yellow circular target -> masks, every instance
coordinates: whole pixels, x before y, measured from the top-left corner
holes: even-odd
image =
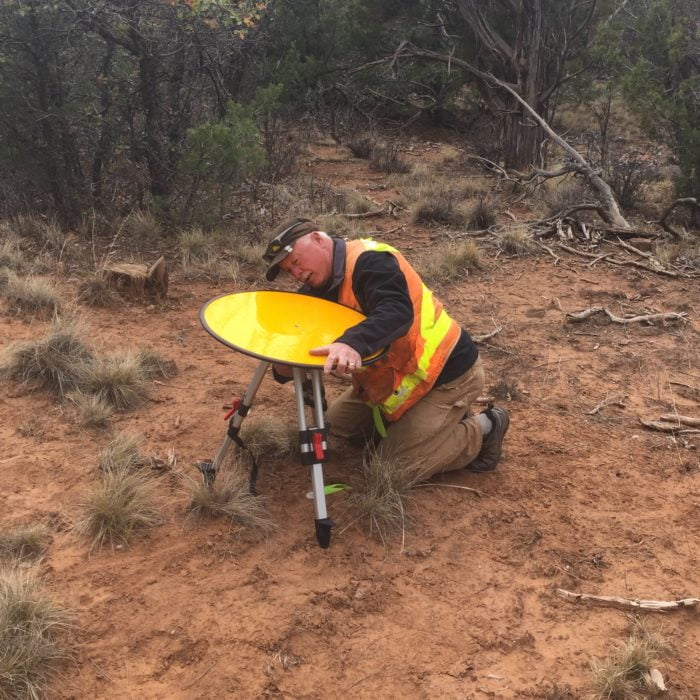
[[[205,330],[222,343],[236,350],[263,360],[302,367],[322,367],[327,357],[310,355],[308,350],[332,343],[349,328],[363,321],[366,317],[361,313],[342,305],[302,294],[277,291],[255,291],[225,294],[211,300],[202,307],[200,318]],[[363,360],[363,365],[375,360],[383,353],[379,352]]]

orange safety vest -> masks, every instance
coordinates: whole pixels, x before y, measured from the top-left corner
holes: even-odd
[[[390,246],[367,239],[346,242],[345,275],[339,291],[339,303],[363,312],[352,290],[353,273],[358,257],[366,251],[388,252],[395,257],[406,280],[413,308],[413,322],[406,334],[391,343],[386,353],[381,359],[353,374],[353,384],[356,395],[362,400],[373,406],[377,406],[388,420],[396,421],[412,406],[430,391],[460,336],[461,330],[455,321],[448,316],[442,304],[424,284],[418,274],[399,251]]]

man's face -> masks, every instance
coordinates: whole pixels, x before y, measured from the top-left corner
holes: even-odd
[[[292,247],[292,251],[287,256],[279,265],[280,268],[291,275],[297,280],[314,288],[319,288],[323,286],[331,279],[333,266],[333,245],[331,240],[317,232],[313,232],[295,241]]]

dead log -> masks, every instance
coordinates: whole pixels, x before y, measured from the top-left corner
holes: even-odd
[[[107,285],[122,295],[137,299],[148,297],[164,298],[167,294],[169,278],[165,257],[161,256],[154,264],[149,267],[143,264],[135,263],[114,263],[106,264],[102,270],[102,275]]]
[[[556,592],[559,596],[576,602],[587,601],[598,603],[602,605],[625,609],[641,609],[660,612],[664,612],[671,610],[694,607],[700,603],[700,599],[696,598],[689,598],[672,601],[665,601],[634,599],[614,596],[600,596],[581,593],[571,592],[564,589],[557,589]]]

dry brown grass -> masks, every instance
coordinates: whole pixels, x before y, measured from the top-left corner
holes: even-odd
[[[81,283],[78,289],[77,299],[81,303],[89,307],[108,308],[116,303],[118,296],[112,288],[107,283],[103,275],[96,274]]]
[[[183,274],[186,279],[191,280],[209,280],[217,284],[226,282],[235,284],[239,282],[241,277],[240,264],[235,260],[227,260],[223,259],[216,253],[212,252],[208,257],[202,260],[193,261],[183,265]]]
[[[406,512],[411,489],[418,483],[416,471],[392,458],[382,455],[373,448],[367,448],[363,459],[362,474],[362,483],[354,487],[349,493],[349,502],[358,519],[364,524],[371,535],[377,536],[384,542],[391,533],[403,530],[410,521]]]
[[[40,593],[36,576],[16,567],[0,568],[0,699],[5,700],[38,700],[46,695],[46,689],[49,682],[59,669],[61,663],[71,656],[61,643],[61,638],[71,626],[71,615]]]
[[[114,412],[114,408],[101,396],[92,394],[88,394],[79,390],[75,390],[66,395],[67,401],[73,404],[77,412],[78,423],[81,427],[90,428],[107,428]]]
[[[264,506],[264,498],[250,493],[247,481],[238,474],[227,471],[218,475],[213,485],[209,487],[200,480],[188,479],[186,483],[186,491],[189,499],[188,510],[195,516],[201,518],[224,518],[252,535],[262,537],[266,536],[276,527]]]
[[[650,631],[639,621],[634,624],[627,640],[617,645],[610,657],[603,661],[592,662],[593,680],[593,697],[597,700],[643,700],[657,695],[658,689],[649,674],[668,651],[668,645],[661,635]]]
[[[39,277],[22,277],[10,272],[7,276],[2,293],[6,301],[8,310],[14,315],[28,317],[50,318],[57,315],[64,308],[64,303],[59,292],[53,284],[47,280]]]
[[[98,465],[101,470],[106,472],[113,471],[120,471],[127,472],[140,470],[151,465],[153,461],[141,453],[142,437],[133,434],[120,432],[115,435],[105,448],[101,452]]]
[[[429,187],[436,179],[440,179],[426,163],[418,162],[411,167],[410,171],[404,174],[397,175],[389,177],[389,183],[393,186],[401,190],[417,190],[423,187]]]
[[[137,362],[144,377],[148,379],[170,378],[176,375],[177,369],[175,362],[171,360],[167,360],[158,353],[151,349],[146,347],[141,347],[137,352],[135,356],[135,361]]]
[[[141,404],[146,395],[146,378],[139,358],[137,354],[126,352],[120,352],[109,356],[96,358],[82,366],[80,374],[80,388],[83,392],[98,396],[116,410],[128,410]]]
[[[366,213],[378,207],[358,192],[353,191],[349,193],[347,200],[347,210],[349,213],[358,214]]]
[[[45,337],[37,341],[30,341],[11,346],[7,350],[3,358],[2,371],[14,380],[33,384],[39,388],[49,390],[62,398],[77,387],[80,382],[85,365],[92,360],[92,354],[82,340],[80,325],[70,321],[58,321]]]
[[[345,144],[356,158],[367,159],[371,157],[373,150],[376,146],[376,140],[371,134],[365,133],[359,133],[354,135],[345,142]]]
[[[91,490],[82,504],[83,516],[76,522],[74,529],[80,535],[88,539],[92,550],[99,549],[108,543],[113,547],[120,545],[128,545],[137,531],[152,528],[164,521],[155,503],[156,480],[143,470],[133,471],[111,470],[104,472],[100,483]]]
[[[388,144],[384,145],[376,145],[372,150],[370,158],[369,166],[372,171],[383,172],[391,174],[408,173],[411,168],[401,156],[400,149],[397,144]]]
[[[420,267],[423,278],[430,284],[453,283],[464,279],[484,267],[481,251],[474,241],[468,240],[462,241],[448,241],[437,246],[431,253],[429,257],[423,259],[423,263]]]
[[[263,458],[280,459],[296,454],[298,450],[298,429],[296,425],[290,425],[278,418],[260,416],[244,421],[240,436],[256,458]]]
[[[212,243],[210,239],[201,228],[195,228],[180,232],[178,236],[178,241],[180,249],[183,268],[186,268],[194,263],[207,261],[214,253]]]
[[[45,552],[48,542],[48,528],[42,524],[15,527],[5,531],[0,531],[0,559],[29,560],[37,559]]]
[[[508,255],[517,256],[525,256],[533,254],[537,251],[537,245],[529,234],[528,230],[526,226],[518,226],[507,229],[499,234],[495,237],[495,243],[497,248]]]
[[[140,241],[145,241],[157,238],[162,232],[161,226],[157,219],[148,211],[134,211],[127,216],[122,223],[125,234],[135,240]]]
[[[413,209],[413,222],[418,223],[445,225],[456,228],[463,226],[467,220],[462,209],[463,202],[462,197],[457,189],[448,185],[444,180],[436,180],[432,184],[418,188]]]
[[[463,206],[462,211],[469,230],[485,230],[494,225],[497,221],[497,209],[495,200],[488,197],[480,197],[476,199],[468,202]]]
[[[6,268],[13,271],[18,272],[22,271],[26,265],[26,261],[20,245],[20,240],[14,234],[8,233],[0,242],[0,268]],[[3,231],[0,231],[1,236]]]

